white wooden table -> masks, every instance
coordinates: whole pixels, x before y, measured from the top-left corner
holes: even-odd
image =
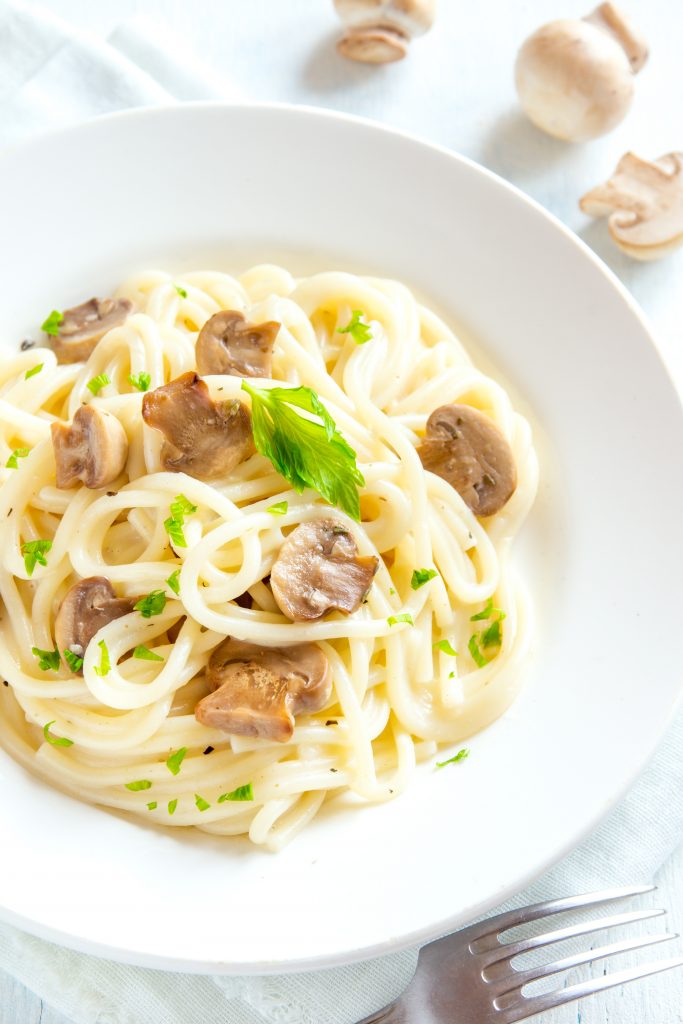
[[[378,69],[341,64],[330,56],[338,27],[330,0],[225,0],[221,4],[199,0],[41,0],[57,14],[104,37],[123,20],[140,12],[161,18],[249,98],[321,105],[372,117],[453,148],[486,165],[531,194],[584,238],[624,281],[652,319],[660,349],[683,391],[683,252],[660,264],[638,265],[616,252],[608,241],[604,225],[591,222],[579,212],[576,201],[583,192],[609,175],[619,156],[629,148],[648,158],[683,147],[683,65],[680,60],[683,19],[682,0],[622,0],[633,10],[652,47],[651,61],[638,78],[635,104],[625,123],[609,136],[584,146],[569,146],[541,135],[519,114],[512,85],[512,67],[517,46],[530,30],[549,19],[586,14],[591,0],[482,0],[475,4],[441,0],[437,25],[402,64]],[[541,1024],[683,1024],[683,973],[683,969],[537,1017]],[[6,976],[0,975],[0,1024],[71,1024]],[[670,928],[683,932],[683,849],[659,872],[657,902],[671,909]],[[633,840],[647,843],[646,835]]]

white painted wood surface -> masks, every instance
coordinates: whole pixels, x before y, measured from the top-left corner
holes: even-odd
[[[436,29],[414,47],[409,60],[386,69],[349,66],[334,58],[333,41],[339,29],[329,0],[233,0],[219,4],[198,0],[54,0],[42,0],[53,12],[105,38],[124,20],[138,13],[159,17],[243,93],[255,99],[309,103],[373,117],[464,153],[519,185],[578,232],[619,275],[651,317],[662,352],[680,386],[683,382],[683,300],[681,292],[683,253],[660,264],[641,266],[613,250],[603,224],[592,223],[578,211],[577,198],[608,175],[623,152],[631,148],[648,158],[683,146],[683,130],[680,112],[683,99],[683,65],[680,60],[683,20],[682,0],[625,0],[651,43],[653,56],[638,80],[635,105],[626,121],[611,135],[585,146],[568,146],[537,133],[518,112],[512,85],[512,67],[517,46],[529,31],[551,18],[585,14],[592,0],[490,0],[475,4],[441,0]],[[683,973],[682,969],[536,1017],[540,1024],[683,1024]],[[0,974],[0,1024],[72,1024],[8,977]],[[641,902],[668,906],[670,929],[683,931],[683,848],[659,872],[659,892]],[[683,940],[644,954],[652,956],[682,954]],[[619,966],[644,960],[641,953],[614,961]],[[647,836],[638,836],[632,842],[647,843]],[[643,929],[660,930],[656,921]]]

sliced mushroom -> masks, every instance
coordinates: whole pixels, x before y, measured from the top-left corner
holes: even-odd
[[[620,248],[629,255],[640,260],[658,259],[683,244],[683,152],[671,152],[651,162],[644,160],[629,152],[621,158],[613,175],[608,181],[585,194],[580,201],[580,208],[593,217],[609,216],[608,226],[611,237]]]
[[[164,468],[174,472],[185,472],[199,479],[206,480],[223,476],[255,452],[251,424],[251,415],[246,406],[237,399],[223,402],[213,402],[206,384],[195,372],[188,372],[167,384],[143,395],[142,414],[147,424],[161,431],[165,438],[161,451],[161,461]]]
[[[469,508],[478,516],[489,516],[501,510],[516,489],[517,476],[513,453],[506,439],[489,417],[467,405],[451,404],[438,407],[428,419],[425,439],[416,449],[425,469],[443,478],[457,490]]]
[[[111,583],[106,577],[97,576],[84,579],[73,585],[67,592],[62,601],[55,620],[55,640],[61,657],[66,649],[79,657],[83,657],[90,640],[104,625],[133,611],[137,598],[117,598]]]
[[[341,19],[347,27],[346,33],[337,44],[337,50],[342,56],[356,61],[379,64],[400,60],[407,55],[410,41],[428,31],[432,26],[436,12],[436,0],[334,0],[334,5]]]
[[[50,339],[59,363],[73,363],[87,360],[100,340],[109,330],[122,324],[133,310],[133,303],[126,298],[114,299],[109,298],[103,299],[94,298],[82,304],[64,311],[58,333]]]
[[[270,377],[273,345],[281,325],[274,321],[257,324],[248,323],[239,311],[227,310],[214,315],[202,326],[195,348],[198,374],[224,374],[242,377]]]
[[[283,742],[292,738],[296,714],[315,712],[323,708],[329,700],[332,686],[332,674],[327,658],[318,646],[308,643],[287,647],[265,647],[228,638],[210,656],[206,674],[207,682],[214,692],[203,698],[195,707],[195,716],[201,724],[236,734]]]
[[[81,480],[88,488],[99,489],[113,482],[125,468],[128,452],[128,439],[122,426],[114,415],[93,405],[82,405],[76,412],[71,424],[51,423],[51,431],[56,467],[56,486],[67,490]]]
[[[287,537],[272,568],[270,581],[274,598],[282,612],[294,621],[305,621],[318,619],[332,609],[350,613],[357,611],[368,592],[379,566],[379,561],[375,556],[359,557],[356,543],[351,533],[338,520],[327,519],[302,523]]]

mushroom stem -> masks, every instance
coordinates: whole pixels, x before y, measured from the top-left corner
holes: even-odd
[[[610,2],[606,2],[599,5],[593,12],[582,19],[611,35],[624,51],[630,64],[633,73],[637,74],[645,64],[649,55],[649,49],[642,35],[638,32],[620,9]]]

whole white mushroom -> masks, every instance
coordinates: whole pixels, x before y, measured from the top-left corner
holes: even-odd
[[[522,108],[535,125],[553,136],[570,141],[585,141],[607,133],[623,120],[631,105],[634,89],[634,77],[647,61],[648,46],[619,9],[610,2],[603,3],[583,19],[554,21],[543,26],[526,39],[518,53],[515,70],[515,82]]]
[[[348,29],[337,45],[337,50],[343,56],[356,61],[371,63],[387,63],[399,60],[406,56],[411,39],[427,32],[433,23],[436,11],[436,0],[333,0],[339,16]]]

